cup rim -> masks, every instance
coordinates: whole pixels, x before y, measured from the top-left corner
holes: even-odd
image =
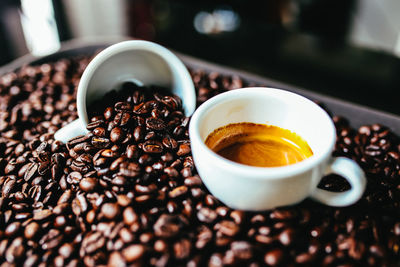
[[[331,156],[336,140],[336,129],[332,120],[325,110],[324,110],[314,102],[303,96],[286,90],[268,87],[247,87],[225,92],[211,98],[198,107],[191,119],[189,127],[189,134],[192,147],[198,145],[200,153],[205,153],[207,158],[208,158],[215,163],[213,164],[222,168],[229,168],[232,172],[245,173],[247,178],[258,179],[276,179],[293,176],[304,172],[318,165]],[[207,110],[226,101],[243,96],[248,96],[255,93],[259,93],[266,89],[282,93],[298,97],[306,101],[308,104],[316,106],[322,112],[324,117],[329,121],[328,123],[331,127],[333,137],[326,147],[323,151],[297,163],[289,165],[276,167],[260,167],[241,164],[227,159],[219,155],[210,149],[202,140],[200,136],[199,126],[201,122],[206,114]]]
[[[192,88],[194,92],[194,86],[190,74],[180,59],[168,49],[156,43],[143,40],[130,40],[124,41],[112,45],[99,52],[88,64],[83,73],[79,82],[77,93],[77,111],[79,117],[85,126],[89,123],[86,102],[87,90],[89,82],[100,65],[110,58],[120,53],[132,50],[141,50],[151,52],[161,57],[166,63],[170,69],[174,68],[181,78],[179,80],[184,88]],[[195,94],[191,95],[189,94],[184,97],[192,99],[184,99],[187,101],[195,103]],[[195,104],[192,110],[188,110],[188,115],[191,115],[195,109]]]

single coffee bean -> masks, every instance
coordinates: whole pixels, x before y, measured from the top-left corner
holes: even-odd
[[[157,141],[151,140],[149,140],[144,143],[142,148],[144,152],[149,153],[161,153],[163,152],[163,148],[161,143]]]
[[[97,179],[95,178],[86,177],[88,178],[83,178],[79,183],[79,185],[80,189],[86,192],[90,192],[94,190],[96,188],[97,184]]]
[[[116,143],[120,142],[125,138],[125,134],[121,128],[117,127],[111,130],[110,137],[111,142]]]
[[[166,128],[166,124],[165,123],[162,119],[157,118],[153,118],[151,117],[146,119],[146,127],[147,127],[152,130],[160,131],[165,129]]]
[[[26,226],[24,230],[24,235],[28,240],[33,239],[38,232],[40,228],[39,224],[36,222],[32,222]]]
[[[108,219],[114,219],[117,217],[120,212],[119,206],[115,203],[106,203],[102,205],[101,210],[102,214]]]
[[[265,263],[271,266],[275,266],[279,265],[282,261],[284,257],[284,254],[282,250],[278,249],[274,249],[269,251],[265,254],[264,259]]]

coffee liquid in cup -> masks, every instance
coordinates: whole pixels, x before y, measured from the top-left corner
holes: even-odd
[[[276,126],[261,124],[249,123],[248,122],[231,124],[221,127],[213,131],[206,139],[205,144],[216,153],[232,161],[246,165],[262,167],[278,167],[293,164],[301,161],[313,155],[313,153],[307,142],[298,135],[288,130]]]

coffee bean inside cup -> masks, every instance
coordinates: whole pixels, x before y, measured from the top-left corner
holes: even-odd
[[[225,158],[235,162],[247,165],[261,167],[277,167],[289,165],[299,162],[313,155],[312,150],[304,139],[292,131],[271,125],[244,122],[242,123],[232,123],[214,130],[206,139],[205,144],[215,152]]]

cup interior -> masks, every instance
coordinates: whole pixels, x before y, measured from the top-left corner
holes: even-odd
[[[175,94],[179,96],[183,99],[183,106],[186,114],[189,115],[195,110],[195,90],[190,76],[187,70],[181,61],[171,52],[167,49],[157,44],[145,41],[135,40],[122,42],[111,46],[101,52],[90,62],[82,76],[79,86],[77,98],[78,104],[78,114],[87,124],[88,120],[86,110],[87,105],[90,105],[93,101],[102,97],[109,91],[113,89],[118,90],[124,82],[133,82],[139,85],[153,85],[168,88]]]
[[[283,90],[267,88],[244,88],[224,93],[213,98],[202,105],[196,112],[192,119],[193,127],[197,129],[200,139],[203,144],[209,134],[218,128],[231,123],[248,122],[272,125],[287,129],[301,136],[308,144],[311,148],[314,155],[310,158],[323,156],[332,151],[336,136],[335,129],[332,121],[326,112],[316,104],[310,100],[299,95]]]

